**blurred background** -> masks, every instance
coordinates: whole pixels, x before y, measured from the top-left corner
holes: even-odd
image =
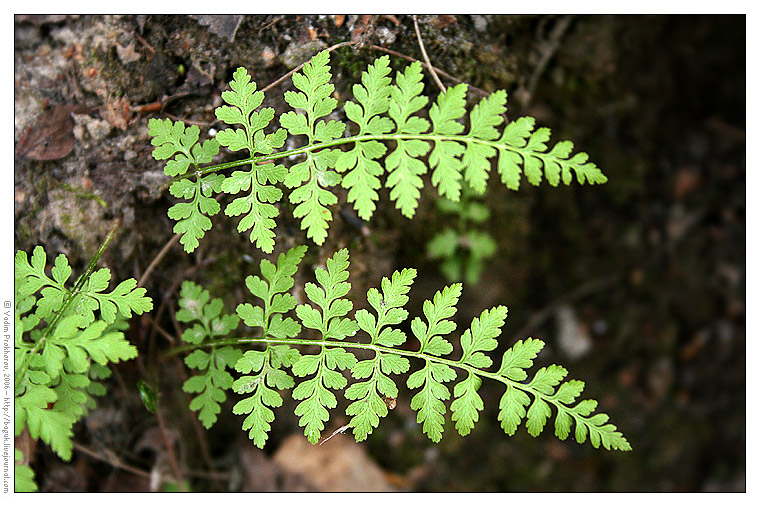
[[[507,190],[494,174],[481,202],[491,214],[473,226],[494,238],[495,254],[482,261],[482,275],[467,283],[456,319],[461,331],[484,309],[503,303],[510,311],[495,358],[516,341],[532,335],[548,343],[536,366],[560,363],[587,385],[584,395],[594,398],[633,445],[632,453],[609,452],[554,438],[551,425],[536,439],[521,427],[513,438],[505,436],[496,420],[501,387],[485,382],[480,392],[486,406],[472,434],[462,439],[448,420],[442,443],[433,445],[422,433],[408,404],[412,394],[402,388],[396,408],[365,443],[340,434],[321,447],[306,445],[289,397],[279,410],[267,447],[261,452],[249,442],[229,399],[211,431],[200,428],[180,387],[188,374],[180,361],[159,361],[171,344],[157,329],[180,335],[172,319],[181,280],[193,279],[224,299],[228,311],[249,298],[241,281],[258,268],[260,254],[235,230],[236,221],[220,215],[197,251],[188,256],[175,243],[145,283],[156,304],[153,314],[133,320],[128,337],[140,349],[140,359],[119,366],[109,395],[76,429],[77,447],[71,464],[65,464],[42,445],[34,449],[32,463],[43,491],[139,491],[180,489],[198,491],[627,491],[646,492],[744,491],[746,486],[746,17],[740,16],[572,16],[420,15],[420,38],[445,84],[469,83],[468,107],[498,88],[509,92],[509,121],[528,114],[552,131],[552,142],[568,138],[610,178],[604,186],[522,186],[518,192]],[[373,59],[389,53],[394,70],[422,57],[412,16],[311,15],[307,16],[59,16],[16,16],[14,26],[15,166],[15,248],[30,251],[36,243],[67,255],[79,274],[115,219],[123,224],[102,260],[118,279],[141,276],[173,234],[166,213],[172,198],[160,189],[163,166],[152,159],[147,119],[169,117],[199,124],[203,133],[217,127],[213,112],[234,70],[243,64],[262,89],[321,50],[348,41],[331,54],[338,101],[352,99],[351,87]],[[373,220],[361,224],[342,193],[326,245],[310,247],[301,278],[340,247],[350,248],[355,294],[361,294],[397,269],[414,266],[420,272],[408,306],[413,317],[451,275],[426,247],[438,232],[457,223],[458,217],[436,207],[437,194],[428,180],[415,219],[402,218],[383,192]],[[278,221],[278,251],[307,240],[286,208]],[[156,387],[162,400],[160,418],[144,409],[134,386],[142,378]],[[265,105],[284,113],[282,93],[293,86],[288,78],[268,91]],[[331,431],[346,423],[343,399],[328,424]],[[425,95],[435,97],[439,91],[427,73]]]

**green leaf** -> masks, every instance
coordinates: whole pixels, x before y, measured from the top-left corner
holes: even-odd
[[[452,415],[452,419],[456,424],[456,428],[460,435],[464,436],[468,435],[479,418],[478,412],[483,410],[484,406],[483,401],[476,392],[482,384],[482,380],[474,374],[469,373],[466,379],[455,385],[454,392],[454,400],[451,405]]]
[[[499,137],[499,133],[496,127],[503,122],[502,116],[506,111],[506,103],[507,95],[504,90],[500,90],[484,98],[473,108],[470,114],[470,126],[468,137],[478,139],[493,141]],[[462,164],[464,168],[464,179],[478,194],[483,194],[486,189],[486,184],[491,166],[490,160],[496,153],[496,149],[491,144],[481,144],[473,140],[466,143],[466,149],[462,157]]]
[[[377,191],[381,186],[380,176],[384,173],[383,167],[378,161],[386,152],[385,145],[377,141],[357,142],[351,150],[342,152],[336,163],[337,172],[348,172],[342,180],[342,186],[348,190],[348,202],[352,202],[361,219],[369,220],[376,208],[375,202],[379,199]],[[345,105],[346,115],[359,126],[358,135],[375,134],[385,134],[391,131],[393,124],[390,119],[379,116],[388,110],[391,91],[389,60],[387,56],[379,58],[362,73],[362,85],[354,85],[353,91],[358,103],[348,101]]]
[[[347,249],[342,249],[326,261],[326,268],[318,268],[315,273],[322,287],[320,290],[315,284],[307,284],[307,294],[310,298],[322,311],[319,311],[307,304],[297,306],[297,313],[304,326],[320,331],[324,340],[331,339],[341,340],[349,336],[353,336],[359,328],[355,321],[348,319],[342,319],[353,307],[352,301],[342,298],[349,292],[351,285],[347,282],[348,276],[349,258]]]
[[[236,171],[222,182],[221,191],[232,194],[243,192],[250,192],[245,196],[236,198],[225,209],[225,215],[230,216],[245,215],[238,224],[238,233],[251,230],[250,241],[263,251],[270,254],[273,250],[275,234],[273,230],[276,225],[274,219],[280,213],[273,204],[281,199],[283,192],[272,184],[281,182],[285,179],[286,171],[285,166],[268,163],[261,165],[253,165],[250,171]],[[232,90],[223,92],[222,97],[229,106],[221,106],[216,109],[216,117],[229,125],[236,124],[242,125],[243,129],[228,129],[218,132],[217,137],[220,144],[234,151],[247,149],[251,158],[259,153],[268,154],[283,146],[287,133],[281,129],[271,134],[265,134],[262,130],[269,125],[275,114],[273,109],[265,108],[258,112],[253,111],[263,103],[264,94],[256,89],[256,83],[251,81],[250,76],[243,67],[237,69],[230,84]]]
[[[461,193],[462,164],[460,158],[464,152],[462,144],[456,141],[436,140],[430,156],[430,164],[433,169],[432,182],[438,188],[441,195],[454,201],[458,201]],[[438,100],[430,109],[430,116],[433,123],[433,134],[445,136],[453,136],[461,133],[465,126],[455,120],[465,116],[465,99],[467,88],[467,84],[460,84],[440,94]]]
[[[293,212],[294,218],[301,218],[301,228],[307,230],[307,236],[320,246],[327,237],[328,222],[332,221],[332,214],[327,207],[337,203],[337,197],[327,187],[335,186],[341,179],[337,173],[331,170],[335,165],[338,150],[325,149],[316,153],[309,153],[306,160],[292,167],[284,182],[287,187],[295,189],[289,195],[290,202],[297,205]]]
[[[347,407],[346,414],[351,417],[350,423],[357,441],[363,441],[379,424],[380,419],[388,414],[388,406],[383,398],[394,399],[399,395],[395,382],[387,375],[407,372],[410,366],[409,361],[405,358],[377,351],[372,359],[357,362],[350,371],[356,380],[369,379],[368,381],[355,383],[346,390],[346,398],[355,401]],[[385,327],[399,324],[406,320],[408,313],[403,307],[408,301],[408,293],[416,275],[416,269],[405,269],[393,273],[391,279],[383,278],[381,285],[382,294],[377,288],[371,288],[367,294],[367,301],[376,312],[377,318],[364,309],[356,312],[357,322],[360,328],[370,336],[370,343],[388,347],[400,345],[405,342],[406,336],[402,331]]]
[[[49,404],[55,402],[56,398],[55,392],[48,387],[28,383],[24,394],[15,397],[15,430],[17,436],[26,426],[32,439],[40,439],[47,444],[65,461],[70,461],[73,446],[72,439],[73,435],[72,426],[75,420],[72,415],[48,408]]]
[[[461,294],[462,284],[453,284],[437,292],[432,301],[425,301],[423,305],[423,312],[428,322],[427,326],[418,316],[412,323],[412,331],[421,344],[418,352],[439,356],[449,354],[453,349],[452,345],[440,336],[453,332],[456,327],[455,323],[447,319],[456,313],[456,305]]]
[[[157,394],[155,390],[151,387],[144,381],[141,379],[137,381],[136,385],[141,400],[146,408],[149,412],[154,413],[157,411]]]
[[[24,457],[22,452],[18,449],[14,449],[14,492],[34,492],[38,491],[38,487],[34,480],[34,471],[27,465],[23,464]]]
[[[526,407],[530,401],[529,397],[525,392],[507,384],[506,391],[500,400],[498,420],[501,422],[501,426],[507,435],[513,436],[526,414]]]
[[[496,338],[501,334],[500,330],[503,325],[507,315],[507,308],[504,306],[498,306],[490,310],[484,310],[479,317],[474,318],[470,327],[461,337],[461,343],[463,351],[461,362],[477,368],[484,369],[492,366],[492,360],[482,352],[488,352],[494,350],[498,345]]]
[[[396,206],[408,219],[413,216],[417,207],[423,182],[421,176],[427,172],[427,167],[419,158],[425,156],[430,150],[429,143],[416,139],[402,139],[397,140],[395,150],[390,153],[386,159],[386,168],[389,174],[385,184],[390,190],[390,198],[396,202]],[[413,115],[427,104],[428,98],[420,94],[423,90],[421,63],[415,61],[402,72],[397,73],[395,83],[391,90],[391,100],[388,113],[396,125],[396,134],[418,135],[428,130],[430,125],[426,119]]]
[[[541,340],[529,338],[524,341],[520,340],[504,353],[501,366],[499,370],[498,374],[510,380],[518,382],[525,380],[527,376],[525,369],[531,367],[535,358],[543,348],[544,344]]]
[[[225,369],[234,367],[243,354],[237,348],[226,346],[213,346],[208,352],[198,349],[191,352],[184,360],[189,368],[200,370],[198,375],[191,376],[183,385],[183,390],[188,393],[200,393],[191,400],[189,408],[198,412],[199,419],[206,429],[213,426],[221,409],[221,405],[226,399],[225,391],[232,387],[233,378]],[[183,341],[196,345],[217,340],[229,334],[238,327],[239,319],[237,315],[222,314],[223,302],[219,299],[211,299],[208,291],[191,281],[184,281],[180,291],[179,310],[176,315],[178,321],[185,323],[194,323],[193,327],[186,329],[182,336]]]
[[[175,177],[185,174],[192,163],[196,168],[199,164],[210,162],[219,150],[219,143],[213,139],[208,140],[200,144],[196,144],[199,138],[200,128],[194,124],[187,128],[182,121],[161,120],[153,118],[148,121],[149,133],[152,137],[151,144],[156,147],[153,151],[153,156],[157,161],[175,157],[166,164],[164,171],[168,176]]]
[[[250,241],[263,251],[270,254],[273,250],[275,245],[275,235],[274,230],[276,223],[274,219],[279,215],[279,210],[273,205],[282,198],[282,191],[273,185],[266,184],[267,181],[280,182],[285,179],[285,167],[280,165],[266,164],[256,166],[248,172],[242,171],[236,171],[222,183],[221,190],[227,193],[234,194],[244,191],[251,191],[245,196],[234,199],[225,209],[225,214],[229,216],[245,215],[239,223],[237,228],[238,232],[251,230]]]
[[[342,249],[326,260],[326,268],[319,268],[314,272],[321,287],[308,283],[306,293],[317,308],[307,304],[298,305],[296,311],[304,326],[319,331],[322,338],[319,354],[303,356],[293,367],[293,373],[298,376],[316,375],[297,386],[293,393],[295,399],[304,400],[296,407],[296,415],[300,416],[299,424],[304,427],[305,434],[311,443],[316,443],[329,416],[326,408],[334,408],[337,403],[334,395],[328,389],[342,389],[346,384],[346,379],[335,370],[351,368],[356,362],[355,356],[347,352],[342,348],[326,348],[324,343],[330,340],[341,340],[356,333],[359,327],[354,320],[343,318],[353,307],[351,301],[342,298],[350,291],[350,283],[346,282],[348,278],[349,257],[347,249]]]
[[[95,319],[91,309],[99,308],[102,318],[108,323],[114,322],[118,314],[127,319],[131,318],[132,313],[139,314],[151,311],[153,307],[151,298],[147,297],[145,288],[138,288],[136,280],[132,278],[122,281],[109,293],[103,293],[108,287],[111,276],[108,268],[103,268],[93,273],[81,293],[83,298],[78,301],[78,313],[85,316],[88,323]]]
[[[423,424],[423,432],[434,442],[439,442],[442,438],[445,408],[443,401],[448,400],[451,394],[445,383],[457,377],[454,370],[446,365],[426,360],[424,368],[414,373],[408,378],[407,385],[410,389],[423,388],[412,398],[410,407],[417,412],[417,422]]]

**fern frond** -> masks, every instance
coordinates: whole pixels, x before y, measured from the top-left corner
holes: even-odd
[[[72,427],[75,421],[74,415],[47,407],[56,401],[56,392],[42,383],[51,380],[42,372],[29,371],[27,378],[16,386],[16,395],[14,399],[15,427],[15,433],[18,437],[24,428],[28,428],[30,436],[35,439],[40,439],[48,445],[62,459],[66,461],[70,460],[73,447],[72,439],[73,435]],[[35,376],[39,383],[31,381]]]
[[[336,171],[347,172],[342,181],[342,187],[349,189],[347,202],[353,202],[360,219],[369,220],[376,209],[375,202],[380,199],[377,191],[382,185],[379,177],[384,173],[384,167],[377,161],[386,153],[387,147],[380,141],[356,142],[352,149],[341,153],[336,163]],[[394,123],[388,118],[380,116],[388,110],[391,91],[391,80],[388,76],[391,71],[388,57],[384,56],[376,60],[362,75],[362,84],[356,84],[353,88],[354,96],[358,102],[347,102],[344,107],[347,117],[359,126],[358,135],[387,134],[392,128]]]
[[[417,137],[429,129],[429,123],[426,119],[414,115],[428,103],[427,97],[421,95],[424,88],[421,63],[414,62],[396,75],[395,84],[392,88],[388,114],[396,125],[396,148],[386,158],[386,168],[389,174],[385,185],[390,189],[390,198],[396,201],[396,206],[407,219],[413,217],[421,195],[420,190],[424,184],[421,176],[427,172],[427,166],[419,159],[429,153],[430,144]]]
[[[108,323],[113,323],[119,315],[129,319],[133,313],[140,314],[152,310],[152,301],[146,295],[146,289],[137,287],[137,282],[133,279],[128,279],[122,282],[109,293],[102,293],[108,288],[111,277],[110,270],[103,268],[92,274],[79,292],[72,297],[76,298],[67,315],[75,314],[81,316],[85,325],[95,320],[94,310],[100,310],[100,317]],[[61,254],[56,257],[51,273],[52,279],[45,274],[46,254],[42,246],[37,246],[33,251],[30,263],[25,251],[18,251],[14,262],[17,295],[22,300],[39,291],[42,297],[37,301],[35,315],[40,319],[47,320],[61,309],[66,298],[72,295],[72,291],[65,286],[71,274],[71,269],[65,256]]]
[[[280,255],[277,265],[265,260],[261,264],[262,277],[248,277],[247,284],[252,294],[263,301],[263,306],[239,305],[238,314],[248,326],[261,328],[263,335],[223,341],[227,344],[264,344],[265,350],[248,350],[238,361],[234,369],[244,374],[233,383],[235,392],[251,395],[237,403],[233,412],[247,415],[243,427],[257,446],[262,447],[275,417],[273,409],[282,405],[281,390],[293,389],[292,397],[300,401],[295,410],[308,441],[317,443],[333,408],[339,404],[335,392],[345,389],[349,425],[358,441],[366,439],[395,405],[399,392],[393,376],[410,372],[406,385],[415,392],[410,403],[424,432],[435,443],[442,439],[448,409],[459,434],[467,436],[479,419],[484,403],[478,392],[485,378],[504,384],[506,390],[500,401],[498,418],[505,433],[512,436],[523,423],[532,437],[541,434],[549,420],[554,417],[555,435],[563,441],[572,433],[580,444],[588,439],[593,446],[630,451],[630,444],[604,414],[593,414],[597,404],[593,399],[577,401],[585,385],[579,380],[565,380],[567,369],[556,364],[538,369],[530,380],[528,371],[545,344],[533,338],[519,341],[505,352],[496,371],[489,353],[495,351],[508,311],[503,305],[482,311],[460,335],[460,359],[450,358],[455,346],[446,338],[457,329],[453,319],[462,289],[461,283],[447,286],[423,303],[422,316],[413,318],[410,327],[418,348],[407,347],[407,336],[399,327],[409,318],[405,306],[417,271],[410,269],[398,271],[367,292],[368,309],[359,309],[351,319],[352,303],[346,297],[350,291],[348,251],[338,251],[314,272],[319,285],[308,282],[304,289],[310,302],[298,305],[288,292],[306,248],[300,246]],[[301,327],[317,332],[317,340],[301,336]],[[283,315],[295,308],[300,325]],[[316,353],[301,353],[293,347],[317,347]],[[349,341],[360,330],[369,340]],[[364,350],[368,355],[359,360],[352,351]],[[353,381],[351,385],[340,370],[349,370]]]
[[[275,116],[274,108],[267,108],[255,113],[264,100],[264,93],[256,90],[256,83],[250,81],[250,74],[242,67],[237,69],[230,84],[232,91],[226,91],[222,93],[223,100],[230,105],[218,107],[215,112],[217,118],[229,125],[243,125],[242,129],[224,129],[216,135],[217,142],[233,151],[247,149],[251,158],[257,154],[270,154],[277,148],[282,148],[288,133],[282,128],[273,133],[265,134],[264,130]],[[225,209],[225,214],[229,216],[246,215],[238,224],[238,233],[251,229],[250,241],[263,251],[269,253],[273,251],[275,234],[273,230],[276,225],[274,218],[280,214],[273,204],[281,199],[283,192],[274,185],[285,180],[286,170],[284,166],[271,163],[260,164],[252,164],[250,171],[236,171],[222,183],[221,190],[226,193],[236,194],[242,191],[251,193],[243,197],[236,198]]]
[[[169,216],[177,221],[174,231],[182,234],[182,243],[190,253],[212,224],[209,218],[221,209],[212,194],[221,191],[233,194],[247,192],[224,208],[228,216],[244,215],[238,226],[238,232],[250,231],[250,241],[267,254],[274,250],[276,203],[284,197],[278,183],[291,190],[288,199],[295,207],[293,212],[310,239],[320,245],[324,242],[338,198],[331,188],[341,184],[348,192],[347,198],[362,220],[370,220],[377,208],[378,190],[384,185],[390,189],[390,198],[403,215],[410,218],[415,214],[427,172],[441,196],[458,202],[465,184],[479,194],[484,193],[493,161],[505,186],[517,190],[523,173],[530,184],[539,185],[544,176],[551,185],[570,184],[574,178],[580,183],[604,183],[607,179],[585,153],[572,154],[573,144],[563,140],[548,149],[549,129],[536,127],[534,118],[524,117],[502,126],[508,96],[502,89],[481,100],[469,113],[469,129],[465,130],[467,85],[461,83],[440,93],[426,114],[421,63],[415,62],[397,72],[393,81],[387,55],[374,60],[353,88],[354,101],[345,102],[345,116],[356,125],[356,132],[345,136],[346,124],[326,117],[334,115],[337,106],[327,50],[315,55],[292,79],[296,91],[285,92],[284,99],[293,110],[279,116],[280,129],[268,134],[264,132],[276,115],[272,108],[259,108],[265,98],[244,68],[238,68],[222,98],[227,104],[216,109],[217,119],[243,128],[224,128],[214,139],[198,144],[199,128],[168,120],[150,120],[149,125],[156,160],[169,159],[164,172],[174,178],[169,191],[184,200],[170,208]],[[233,151],[248,149],[249,158],[199,169],[199,164],[209,163],[221,145]],[[285,145],[288,135],[306,137],[305,145],[284,151],[275,151]],[[271,161],[290,156],[300,160],[288,169]],[[251,169],[234,171],[229,177],[209,173],[242,165]]]
[[[357,380],[369,379],[362,382],[356,382],[347,388],[345,395],[348,400],[356,400],[347,407],[346,414],[351,416],[350,423],[357,441],[363,441],[379,424],[380,419],[388,414],[388,405],[385,400],[395,400],[398,395],[398,388],[389,375],[404,373],[409,370],[410,364],[407,358],[375,350],[373,358],[359,361],[351,369],[352,376]],[[397,325],[406,320],[408,313],[403,307],[408,301],[408,293],[416,275],[416,269],[407,269],[394,273],[391,279],[384,278],[381,285],[382,293],[373,287],[367,294],[367,300],[376,313],[376,317],[364,309],[358,310],[355,315],[359,328],[370,336],[370,345],[389,347],[401,345],[406,341],[406,335],[401,331],[388,326]]]
[[[350,289],[348,268],[349,264],[348,251],[344,248],[326,261],[326,268],[318,268],[314,274],[321,287],[309,282],[304,287],[307,296],[320,309],[308,304],[303,304],[296,307],[296,312],[304,327],[318,331],[322,339],[313,343],[321,347],[317,355],[304,355],[293,365],[293,373],[299,377],[315,375],[297,385],[293,392],[294,399],[301,400],[294,413],[300,417],[299,424],[304,427],[304,433],[310,442],[316,443],[329,417],[328,410],[337,407],[337,400],[330,389],[343,389],[347,383],[346,378],[337,371],[353,367],[357,359],[342,347],[327,348],[326,343],[330,340],[342,340],[357,333],[358,326],[354,320],[345,317],[353,307],[351,301],[344,298]]]
[[[330,82],[329,52],[322,51],[303,67],[302,73],[295,73],[292,78],[294,86],[301,92],[286,92],[284,98],[294,110],[303,111],[303,115],[293,111],[283,114],[280,118],[280,123],[292,135],[306,135],[310,146],[318,147],[340,137],[345,129],[345,123],[333,120],[326,121],[319,119],[332,113],[337,105],[337,100],[331,97],[334,87]],[[306,156],[306,160],[292,167],[284,181],[285,185],[293,190],[289,196],[290,202],[297,205],[294,211],[294,216],[301,219],[301,226],[315,243],[322,244],[327,234],[328,222],[332,220],[332,215],[327,207],[337,203],[337,196],[327,189],[340,183],[341,177],[334,171],[339,153],[335,150],[326,149],[318,151],[310,151]]]

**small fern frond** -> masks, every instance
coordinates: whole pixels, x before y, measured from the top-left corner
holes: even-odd
[[[334,86],[330,82],[329,52],[321,52],[304,66],[302,72],[293,74],[293,84],[301,92],[285,92],[285,100],[292,108],[304,114],[293,111],[283,114],[280,118],[280,123],[292,135],[307,135],[309,146],[317,148],[342,136],[346,124],[333,120],[326,121],[320,119],[332,113],[337,105],[337,100],[330,96],[334,90]],[[337,203],[337,196],[327,188],[340,184],[341,178],[334,170],[340,150],[323,149],[318,151],[312,150],[306,155],[306,159],[292,167],[284,182],[287,187],[293,189],[289,197],[291,203],[295,204],[294,217],[301,218],[301,226],[315,243],[322,244],[327,235],[328,222],[332,221],[332,215],[327,207]]]
[[[295,384],[294,379],[285,371],[301,358],[299,351],[287,345],[267,344],[265,351],[247,351],[234,366],[237,372],[245,374],[234,381],[232,388],[237,394],[251,394],[233,406],[233,413],[246,416],[242,428],[249,431],[249,436],[257,447],[264,447],[275,415],[269,407],[279,407],[283,401],[277,390],[292,388]],[[263,337],[282,340],[295,337],[302,329],[291,317],[282,317],[296,307],[296,300],[289,292],[294,283],[293,277],[306,250],[305,245],[291,249],[278,257],[276,265],[265,259],[261,260],[260,269],[262,276],[248,276],[245,281],[249,291],[263,302],[263,306],[254,306],[248,303],[237,305],[237,314],[247,326],[261,328]]]
[[[355,400],[346,408],[346,414],[351,416],[350,425],[357,441],[365,440],[372,430],[378,426],[380,419],[388,414],[388,399],[394,404],[399,392],[395,383],[389,375],[404,373],[409,370],[410,364],[407,358],[375,350],[373,358],[359,361],[351,368],[351,374],[357,381],[347,388],[344,396],[349,400]],[[384,278],[381,285],[382,293],[373,287],[367,294],[367,301],[376,313],[376,317],[364,309],[358,310],[355,315],[359,328],[370,336],[370,345],[389,347],[401,345],[406,341],[406,335],[400,330],[389,327],[402,323],[408,317],[408,312],[403,308],[409,299],[407,295],[416,276],[416,269],[406,269],[394,273],[391,279]]]
[[[382,185],[379,177],[384,173],[384,168],[378,161],[386,153],[387,147],[381,141],[372,140],[355,143],[352,149],[342,152],[336,163],[336,171],[347,172],[342,181],[342,186],[348,189],[348,203],[353,202],[360,219],[369,220],[376,209],[375,202],[379,200],[378,190]],[[359,128],[357,135],[387,134],[393,128],[391,119],[381,116],[388,111],[391,86],[389,59],[386,55],[378,59],[362,74],[362,84],[356,84],[353,88],[354,96],[358,102],[347,102],[344,106],[347,118],[357,124]]]
[[[15,329],[14,344],[15,378],[14,392],[16,436],[27,428],[31,437],[43,441],[64,460],[70,460],[72,451],[73,424],[84,416],[94,405],[94,396],[104,395],[104,386],[96,380],[110,376],[107,365],[135,358],[138,350],[124,337],[125,321],[134,314],[141,314],[152,309],[152,301],[134,279],[126,280],[107,293],[111,275],[106,267],[94,272],[95,264],[112,236],[113,230],[74,287],[66,287],[72,271],[64,254],[56,258],[49,277],[46,272],[47,256],[41,245],[35,248],[30,259],[24,251],[18,251],[15,258]]]
[[[275,112],[273,108],[265,108],[255,113],[264,100],[264,93],[256,90],[256,83],[250,81],[250,74],[242,67],[237,69],[230,84],[232,91],[222,92],[222,98],[229,106],[219,106],[215,112],[218,119],[229,125],[243,125],[242,129],[225,129],[216,134],[216,138],[220,145],[234,151],[246,149],[251,157],[260,154],[268,155],[284,145],[287,135],[285,129],[278,129],[275,133],[265,134],[264,130],[274,118]],[[273,230],[276,226],[275,219],[279,213],[274,204],[282,198],[282,191],[274,185],[283,181],[287,172],[284,166],[271,163],[252,164],[249,171],[236,171],[222,183],[221,190],[226,193],[235,194],[248,191],[248,195],[234,199],[225,209],[225,214],[229,216],[245,215],[238,224],[238,232],[251,231],[249,240],[264,252],[271,253],[274,247],[275,234]]]
[[[353,367],[356,362],[356,357],[340,347],[325,347],[328,340],[342,340],[357,333],[358,326],[354,320],[345,317],[353,307],[351,301],[344,298],[350,289],[348,268],[349,264],[348,252],[345,248],[326,261],[326,268],[318,268],[315,273],[319,286],[309,282],[304,287],[307,296],[317,307],[307,304],[298,305],[296,312],[304,327],[318,331],[322,340],[315,340],[314,344],[320,346],[319,354],[312,355],[304,355],[293,365],[293,372],[297,377],[314,376],[297,385],[293,392],[294,399],[301,400],[294,413],[300,417],[299,424],[304,427],[304,433],[309,441],[314,443],[318,441],[325,422],[329,419],[328,409],[337,407],[337,400],[331,390],[343,389],[347,383],[346,378],[337,371]]]

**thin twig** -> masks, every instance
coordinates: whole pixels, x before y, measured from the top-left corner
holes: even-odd
[[[158,324],[155,319],[148,317],[148,319],[151,325],[155,330],[166,338],[170,345],[174,346],[175,342],[175,337],[172,335]]]
[[[296,67],[284,75],[261,90],[263,92],[267,91],[280,83],[289,77],[296,72],[302,69],[305,64],[311,60],[307,60],[307,61]],[[351,41],[345,41],[334,45],[326,49],[325,51],[331,52],[341,47],[351,45]]]
[[[523,105],[527,107],[531,101],[540,76],[542,75],[549,62],[559,48],[561,39],[573,19],[573,15],[566,15],[559,20],[549,36],[549,39],[541,42],[540,57],[539,62],[530,77],[527,85],[518,96],[523,97]]]
[[[161,250],[151,262],[146,270],[139,280],[137,286],[139,287],[143,287],[145,282],[150,274],[169,250],[171,246],[175,243],[180,239],[181,235],[182,234],[178,233],[169,240],[164,246]]]
[[[176,121],[181,121],[187,124],[195,125],[200,126],[210,126],[216,123],[221,120],[216,120],[212,122],[206,122],[179,117],[165,112],[166,117],[172,119]]]
[[[422,40],[420,32],[416,15],[412,16],[414,23],[415,29],[417,37],[422,54],[425,61],[429,70],[433,77],[436,83],[442,92],[445,92],[445,88],[438,76],[435,69],[431,63]]]
[[[396,51],[373,44],[368,46],[371,49],[387,53],[393,55],[411,62],[421,62],[417,59]],[[434,66],[433,67],[438,74],[457,83],[466,83],[462,80],[449,74],[443,70]],[[490,93],[482,89],[468,83],[465,84],[468,84],[468,88],[485,96],[491,95]]]
[[[99,461],[107,463],[114,467],[131,473],[144,478],[150,478],[150,473],[125,464],[120,461],[119,458],[114,455],[103,456],[79,443],[73,442],[74,448]]]
[[[542,309],[534,313],[528,321],[516,334],[516,339],[522,339],[540,326],[554,314],[560,305],[569,303],[580,298],[607,288],[618,282],[620,278],[620,274],[613,274],[588,281],[558,298]]]
[[[280,21],[286,17],[281,15],[277,17],[273,20],[265,24],[265,25],[258,29],[258,31],[259,35],[260,35],[262,31],[272,26]]]

